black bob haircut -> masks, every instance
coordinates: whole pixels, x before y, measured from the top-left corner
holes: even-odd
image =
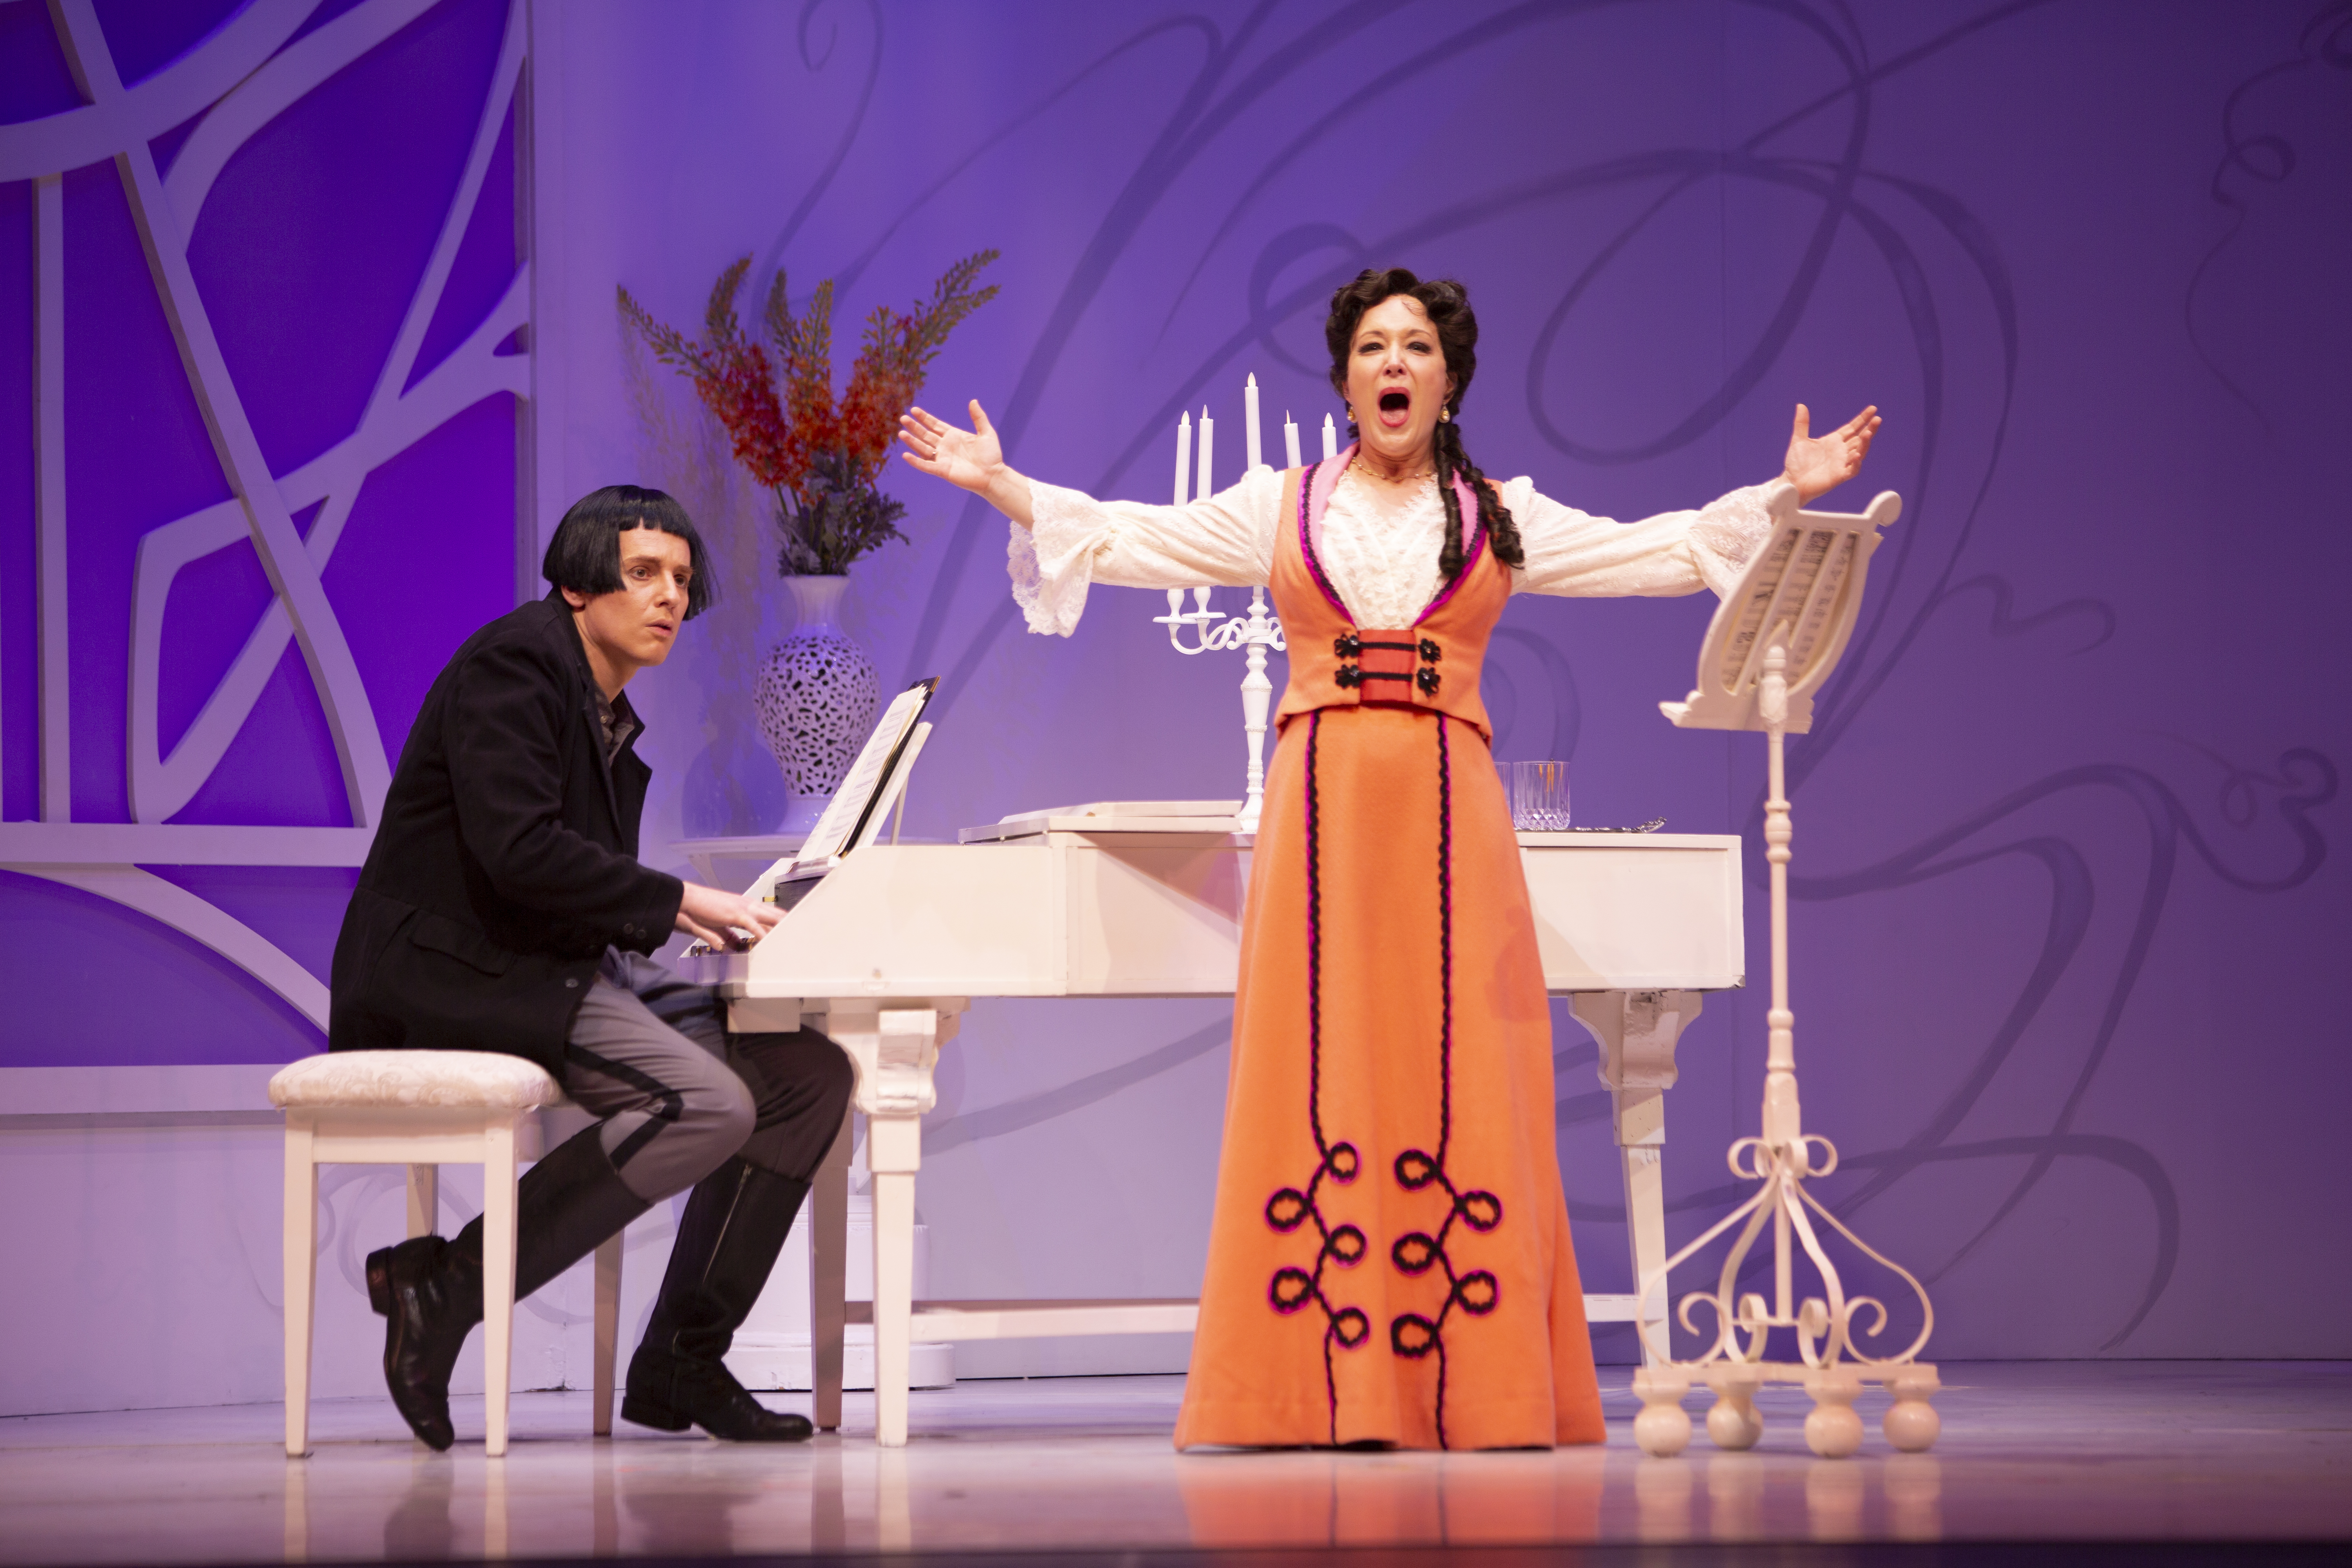
[[[664,491],[630,485],[610,485],[590,493],[568,509],[551,541],[542,563],[542,576],[555,587],[592,596],[621,591],[619,534],[636,528],[649,528],[683,539],[688,546],[690,573],[685,619],[691,619],[710,605],[715,593],[704,544],[682,505]]]

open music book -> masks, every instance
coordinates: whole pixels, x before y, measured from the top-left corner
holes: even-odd
[[[788,895],[787,886],[812,883],[836,866],[844,856],[873,840],[905,791],[908,773],[931,727],[921,719],[939,681],[928,677],[905,689],[888,705],[815,826],[794,856],[776,863],[751,890],[751,896],[793,903],[805,886]]]

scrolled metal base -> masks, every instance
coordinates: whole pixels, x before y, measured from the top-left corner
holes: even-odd
[[[1642,1280],[1643,1299],[1662,1289],[1675,1268],[1738,1226],[1713,1291],[1693,1291],[1681,1299],[1675,1312],[1685,1330],[1700,1333],[1694,1311],[1704,1307],[1715,1315],[1714,1342],[1694,1360],[1675,1361],[1654,1341],[1645,1346],[1651,1363],[1634,1375],[1633,1391],[1645,1404],[1634,1425],[1636,1442],[1651,1457],[1672,1458],[1689,1444],[1692,1424],[1681,1403],[1693,1385],[1711,1387],[1717,1396],[1705,1421],[1709,1437],[1722,1449],[1745,1450],[1759,1442],[1764,1427],[1753,1396],[1767,1383],[1800,1384],[1815,1402],[1803,1426],[1809,1447],[1822,1458],[1848,1458],[1862,1446],[1864,1424],[1853,1405],[1867,1384],[1880,1384],[1895,1398],[1882,1423],[1889,1445],[1904,1452],[1921,1452],[1934,1444],[1941,1425],[1929,1402],[1940,1387],[1934,1365],[1914,1360],[1933,1331],[1933,1305],[1918,1279],[1864,1242],[1805,1190],[1804,1179],[1834,1172],[1837,1152],[1826,1139],[1806,1135],[1777,1146],[1751,1137],[1733,1143],[1727,1160],[1736,1174],[1760,1182],[1758,1192]],[[1867,1356],[1854,1344],[1857,1321],[1865,1340],[1884,1331],[1888,1315],[1877,1299],[1847,1295],[1837,1269],[1824,1252],[1820,1223],[1907,1284],[1920,1303],[1924,1321],[1915,1340],[1893,1355]],[[1735,1293],[1738,1274],[1769,1222],[1773,1226],[1774,1300],[1755,1292]],[[1793,1242],[1818,1274],[1822,1293],[1797,1300],[1792,1289]],[[1765,1359],[1770,1332],[1777,1328],[1793,1331],[1800,1356],[1794,1363]]]

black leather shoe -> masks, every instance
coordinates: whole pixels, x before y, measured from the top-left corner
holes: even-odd
[[[723,1363],[723,1355],[761,1292],[808,1186],[737,1158],[697,1185],[688,1200],[655,1310],[628,1372],[621,1415],[633,1423],[671,1432],[697,1426],[716,1438],[751,1442],[800,1441],[813,1435],[813,1424],[801,1415],[770,1411],[745,1391]]]
[[[383,1368],[392,1400],[417,1436],[437,1451],[449,1449],[455,1438],[446,1399],[448,1381],[466,1338],[482,1316],[482,1222],[478,1216],[450,1240],[426,1235],[371,1254],[366,1263],[370,1304],[388,1321]],[[650,1206],[624,1184],[601,1147],[600,1128],[591,1127],[563,1143],[525,1172],[519,1184],[516,1300],[528,1298]]]
[[[392,1402],[418,1438],[437,1450],[447,1450],[455,1441],[447,1394],[449,1377],[468,1333],[481,1317],[481,1268],[478,1248],[470,1253],[430,1234],[372,1253],[367,1259],[366,1275],[371,1305],[388,1320],[383,1365]]]
[[[814,1430],[810,1420],[796,1414],[773,1412],[758,1403],[723,1364],[684,1361],[659,1355],[650,1357],[643,1348],[633,1360],[621,1413],[630,1422],[665,1431],[682,1431],[696,1426],[715,1438],[739,1442],[790,1442],[808,1439]]]

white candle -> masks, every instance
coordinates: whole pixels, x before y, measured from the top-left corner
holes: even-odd
[[[1264,466],[1262,458],[1258,390],[1253,373],[1246,379],[1244,397],[1245,441],[1248,470],[1254,471]]]
[[[1322,445],[1323,458],[1328,460],[1338,456],[1337,435],[1332,416],[1327,414],[1322,429]]]
[[[1214,493],[1212,480],[1213,466],[1213,424],[1205,405],[1198,429],[1198,479],[1194,493],[1197,499],[1205,500]]]
[[[1188,412],[1181,416],[1176,451],[1173,499],[1172,504],[1179,507],[1185,505],[1188,499],[1187,485],[1191,462],[1192,435],[1191,422]]]
[[[1298,429],[1286,410],[1284,426],[1286,466],[1291,468],[1297,468],[1302,466],[1302,462]]]

